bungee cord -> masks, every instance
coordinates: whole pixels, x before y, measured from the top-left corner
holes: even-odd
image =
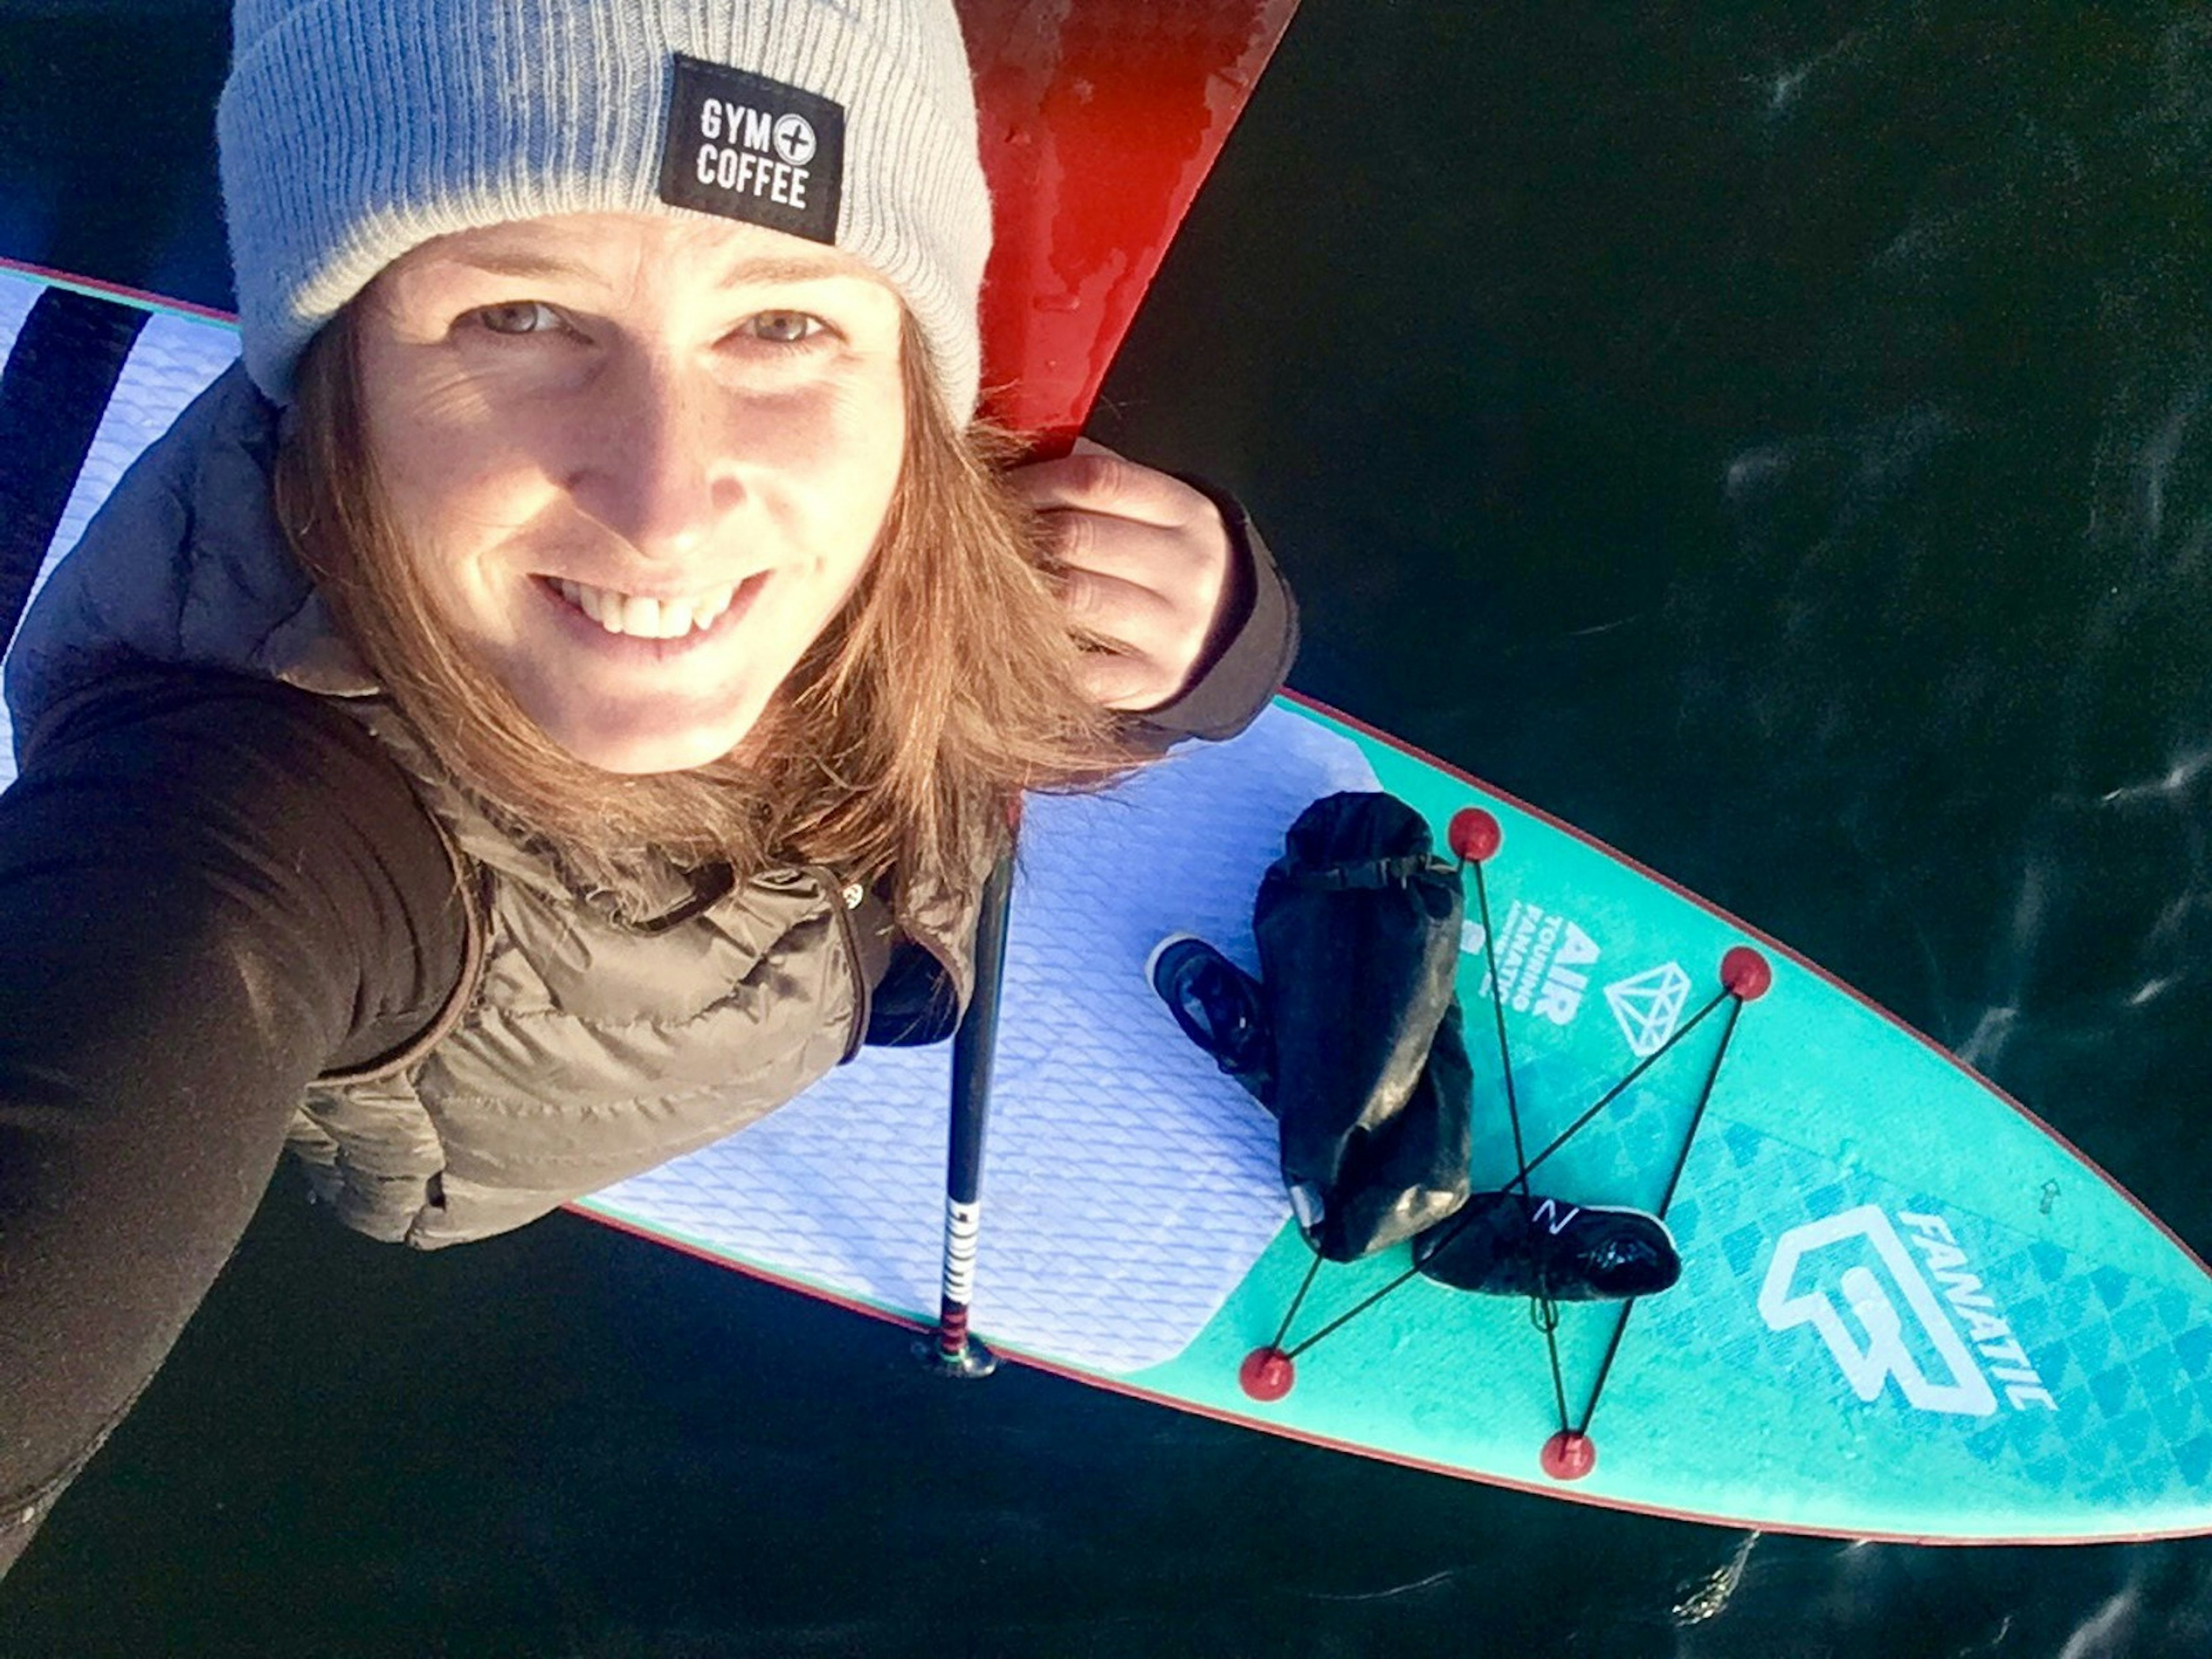
[[[1491,1003],[1516,1170],[1506,1189],[1530,1196],[1529,1176],[1684,1042],[1725,1002],[1730,1006],[1655,1212],[1662,1222],[1681,1180],[1746,1003],[1764,994],[1771,983],[1771,969],[1758,951],[1733,946],[1722,957],[1720,989],[1534,1155],[1528,1157],[1497,964],[1492,913],[1484,866],[1503,841],[1495,819],[1478,808],[1455,814],[1449,832],[1462,877],[1472,866]],[[1624,1298],[1578,1419],[1569,1409],[1559,1336],[1560,1316],[1557,1300],[1540,1292],[1528,1298],[1530,1322],[1544,1335],[1559,1430],[1544,1446],[1543,1466],[1558,1479],[1577,1479],[1594,1466],[1595,1452],[1588,1433],[1638,1297]],[[1248,1355],[1242,1374],[1248,1391],[1261,1399],[1279,1399],[1291,1387],[1293,1361],[1373,1309],[1422,1273],[1419,1259],[1294,1345],[1284,1346],[1326,1259],[1308,1239],[1313,1258],[1270,1343]],[[1428,1253],[1441,1251],[1463,1231],[1472,1218],[1466,1210],[1437,1228]]]

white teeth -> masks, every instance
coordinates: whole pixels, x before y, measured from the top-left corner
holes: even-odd
[[[610,633],[642,638],[674,639],[712,626],[733,602],[736,584],[683,599],[666,599],[629,595],[561,579],[555,584],[562,595]]]

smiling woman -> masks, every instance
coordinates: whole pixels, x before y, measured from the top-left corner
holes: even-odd
[[[860,873],[953,864],[995,791],[1103,778],[1132,757],[1106,711],[1076,683],[1081,659],[1032,549],[1036,530],[986,458],[989,441],[954,429],[897,294],[856,260],[750,225],[605,214],[553,216],[439,237],[396,259],[312,343],[301,367],[296,442],[279,461],[276,496],[347,635],[447,765],[560,847],[573,866],[642,846],[750,866],[775,847]],[[973,672],[974,617],[997,617],[989,672]],[[1007,691],[986,718],[964,717],[962,705],[998,681]]]
[[[343,1224],[426,1249],[494,1234],[760,1118],[868,1042],[932,1042],[950,1033],[968,993],[978,890],[1022,790],[1095,784],[1184,737],[1237,731],[1277,686],[1296,640],[1291,601],[1241,514],[1192,486],[1101,452],[1007,471],[1014,441],[976,422],[977,299],[989,224],[967,65],[948,0],[743,0],[607,8],[583,0],[240,0],[218,127],[245,356],[149,451],[46,586],[8,662],[21,771],[0,811],[0,1567],[136,1396],[221,1267],[286,1147]]]

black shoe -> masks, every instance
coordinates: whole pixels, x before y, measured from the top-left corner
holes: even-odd
[[[1478,1293],[1539,1297],[1553,1301],[1620,1300],[1663,1291],[1680,1279],[1680,1261],[1670,1233],[1657,1217],[1633,1209],[1574,1205],[1510,1190],[1474,1194],[1455,1215],[1415,1238],[1413,1256],[1419,1271],[1434,1280]]]
[[[1272,1092],[1272,1047],[1261,984],[1213,947],[1189,934],[1175,934],[1160,941],[1146,963],[1146,976],[1188,1038],[1214,1058],[1220,1069],[1266,1105]]]

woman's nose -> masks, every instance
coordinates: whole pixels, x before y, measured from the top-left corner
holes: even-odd
[[[715,388],[676,365],[634,360],[610,366],[579,396],[589,401],[587,418],[579,423],[581,453],[573,457],[568,489],[579,507],[649,561],[680,560],[707,544],[744,493]]]

